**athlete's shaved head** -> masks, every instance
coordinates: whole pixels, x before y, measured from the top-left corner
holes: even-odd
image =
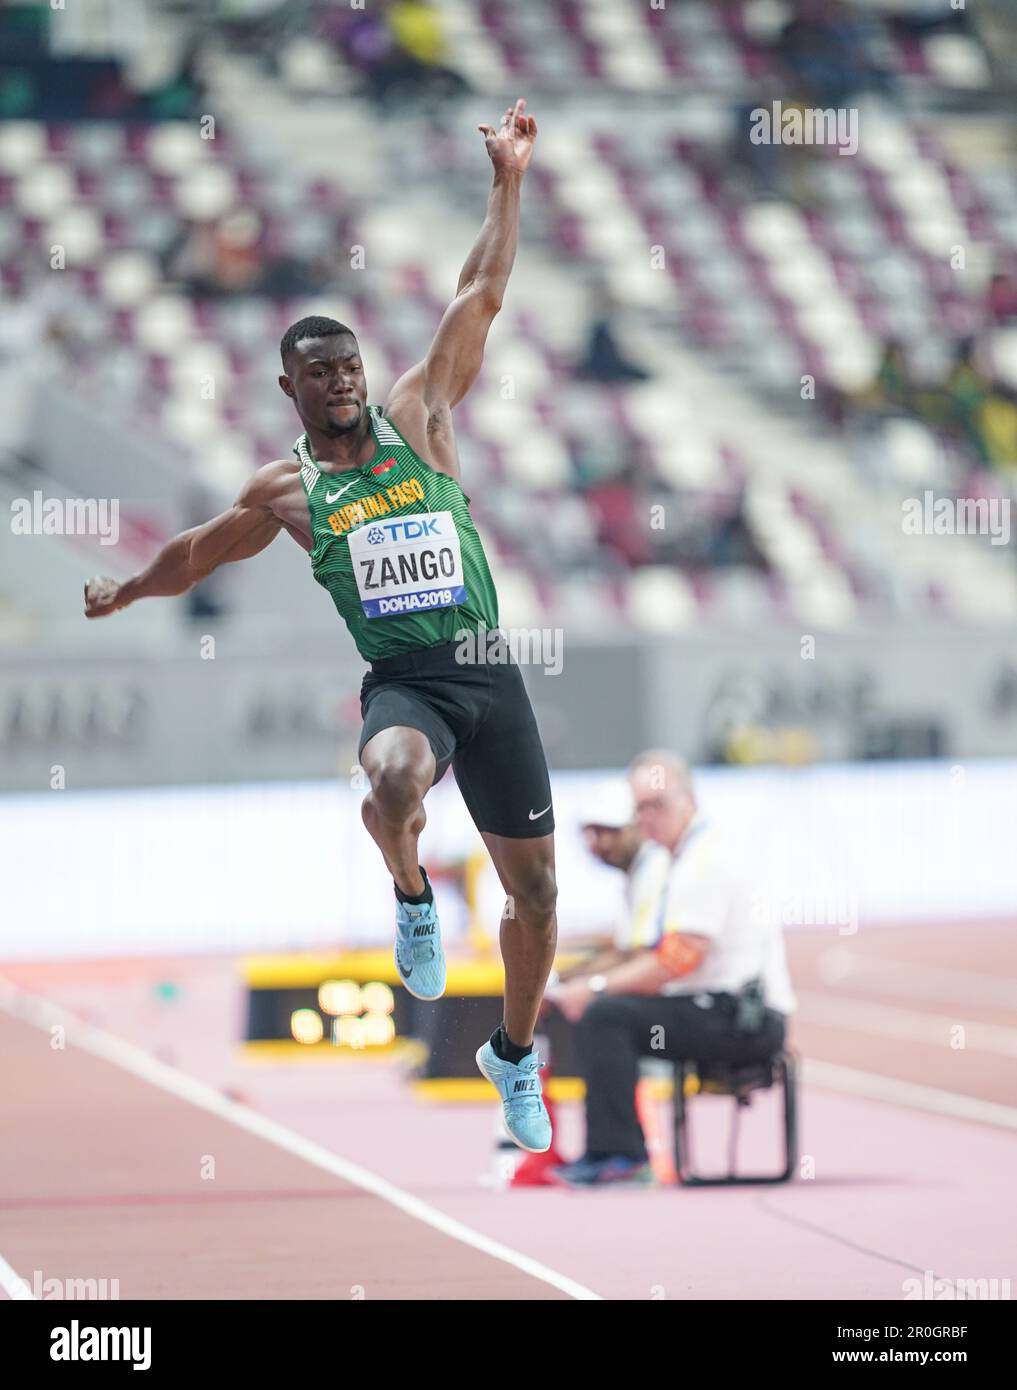
[[[288,356],[300,342],[305,340],[347,335],[356,340],[352,329],[338,321],[324,316],[309,316],[301,319],[288,328],[280,343],[280,351],[284,366]]]

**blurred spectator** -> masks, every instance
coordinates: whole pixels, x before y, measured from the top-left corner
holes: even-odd
[[[171,251],[167,266],[167,276],[181,281],[198,298],[255,292],[261,288],[265,269],[261,240],[262,228],[259,216],[250,210],[233,213],[213,223],[197,225],[184,233],[182,241]]]
[[[185,231],[166,255],[166,276],[181,281],[198,300],[250,294],[281,298],[318,290],[326,278],[323,269],[309,262],[270,254],[265,243],[264,227],[260,215],[252,210],[243,208],[211,224],[196,224]]]
[[[325,27],[342,48],[348,61],[363,74],[370,94],[383,109],[418,98],[442,100],[467,90],[467,84],[461,75],[445,64],[446,46],[438,15],[424,0],[398,0],[383,15],[362,13],[340,21],[337,16],[328,20]]]
[[[588,335],[587,347],[576,368],[578,374],[591,380],[602,382],[644,381],[650,376],[649,372],[627,358],[616,342],[611,322],[615,309],[608,294],[601,289],[598,294]]]
[[[766,571],[769,566],[745,513],[745,490],[741,487],[734,497],[722,498],[705,533],[703,560],[709,568],[746,567]]]
[[[780,37],[779,55],[782,62],[801,82],[806,97],[817,105],[838,107],[846,105],[853,95],[865,90],[892,90],[892,80],[870,57],[868,49],[869,26],[864,17],[848,9],[838,0],[798,0],[794,17],[785,25]]]
[[[923,383],[915,381],[900,343],[887,343],[877,374],[868,388],[841,400],[841,420],[864,432],[878,432],[885,420],[901,416],[921,422],[942,442],[949,442],[968,465],[1007,470],[1017,467],[1017,394],[1010,383],[999,380],[984,346],[971,337],[956,341],[950,366],[940,382]]]
[[[432,68],[438,66],[444,59],[446,48],[438,17],[427,0],[399,0],[390,7],[387,15],[389,27],[396,42],[403,51],[423,66]]]

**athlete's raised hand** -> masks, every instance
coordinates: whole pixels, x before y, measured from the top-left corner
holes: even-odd
[[[520,97],[514,107],[507,108],[497,132],[491,126],[481,125],[477,127],[485,137],[487,151],[496,169],[504,169],[525,172],[531,158],[537,133],[536,118],[525,113],[526,101]]]
[[[98,576],[88,580],[84,587],[85,613],[86,618],[98,618],[112,613],[124,605],[119,602],[121,584],[117,581],[108,577]]]
[[[522,178],[531,158],[537,131],[536,120],[525,113],[525,101],[521,98],[504,114],[499,131],[485,125],[480,126],[494,170],[485,220],[461,270],[454,298],[447,308],[425,359],[405,372],[390,390],[384,412],[433,468],[458,479],[459,467],[452,424],[452,410],[468,392],[480,369],[490,325],[500,309],[518,245]]]

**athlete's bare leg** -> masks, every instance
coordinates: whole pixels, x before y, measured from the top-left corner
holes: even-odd
[[[371,790],[362,802],[362,815],[365,826],[379,847],[396,885],[406,895],[415,896],[424,892],[424,882],[419,870],[417,842],[426,822],[423,800],[432,783],[436,768],[435,758],[427,738],[421,731],[407,726],[393,726],[380,731],[369,740],[362,752],[361,763],[371,783]]]
[[[508,899],[500,930],[500,941],[505,970],[505,1029],[512,1043],[525,1048],[533,1042],[533,1032],[556,947],[556,888],[553,834],[534,838],[508,838],[484,832],[483,836]]]
[[[556,948],[556,885],[553,835],[530,838],[513,838],[481,833],[509,900],[499,933],[505,970],[505,1029],[512,1043],[529,1046]],[[417,842],[426,822],[423,799],[432,784],[436,762],[425,734],[407,726],[394,726],[378,732],[365,746],[360,760],[371,783],[371,790],[362,803],[363,822],[380,849],[393,879],[402,892],[413,897],[425,891],[420,873]]]

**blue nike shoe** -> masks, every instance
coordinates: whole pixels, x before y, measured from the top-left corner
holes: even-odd
[[[501,1059],[488,1041],[476,1053],[477,1066],[485,1078],[502,1094],[504,1121],[509,1134],[518,1146],[530,1152],[541,1153],[549,1150],[552,1140],[552,1127],[542,1096],[542,1088],[539,1073],[540,1064],[538,1055],[531,1051],[518,1065]]]
[[[446,985],[446,967],[435,903],[407,904],[397,900],[396,938],[394,951],[396,967],[403,985],[409,993],[422,1000],[435,1000],[443,995]]]

